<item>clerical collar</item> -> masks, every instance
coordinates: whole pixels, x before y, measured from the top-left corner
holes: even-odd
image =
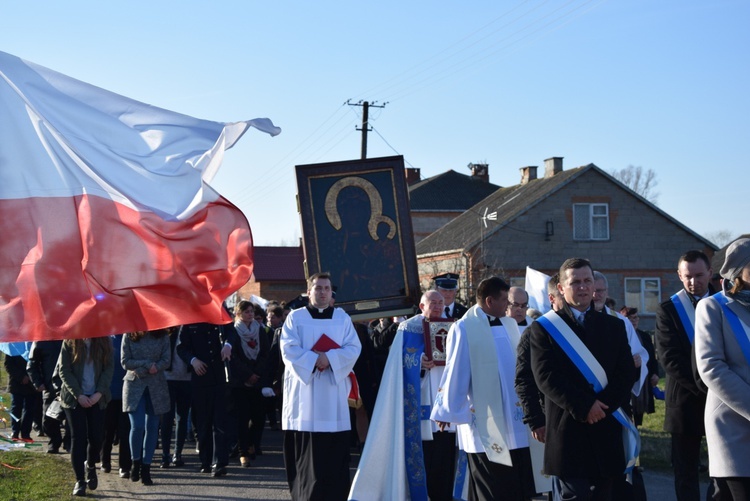
[[[494,317],[490,315],[486,315],[490,326],[501,326],[502,324],[500,320],[500,317]]]
[[[322,309],[315,307],[311,305],[307,305],[307,309],[313,319],[331,319],[333,316],[334,308],[330,306],[326,308]]]

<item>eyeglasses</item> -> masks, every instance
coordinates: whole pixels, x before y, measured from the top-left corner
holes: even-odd
[[[608,289],[606,288],[602,289],[595,289],[594,292],[596,294],[604,294],[606,293]]]
[[[511,305],[510,306],[514,308],[520,308],[527,309],[528,307],[528,303],[519,303],[513,302],[509,304]]]

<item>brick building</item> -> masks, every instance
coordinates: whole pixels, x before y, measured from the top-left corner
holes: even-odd
[[[503,276],[513,285],[524,285],[525,269],[527,265],[547,274],[553,274],[567,257],[583,257],[590,260],[595,269],[605,274],[609,282],[609,296],[615,299],[618,308],[625,304],[640,309],[642,329],[653,329],[655,308],[659,303],[681,287],[676,271],[678,257],[687,250],[700,249],[712,257],[716,249],[713,244],[631,190],[594,164],[564,171],[561,156],[545,160],[544,177],[538,177],[535,166],[521,168],[521,181],[518,185],[499,189],[416,244],[420,281],[424,289],[430,286],[430,277],[446,272],[458,272],[461,276],[459,297],[468,304],[473,302],[474,288],[484,278],[494,275]]]

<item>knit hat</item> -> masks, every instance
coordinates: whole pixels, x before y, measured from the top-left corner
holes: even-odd
[[[726,249],[725,261],[720,271],[722,277],[732,282],[741,275],[743,268],[747,266],[750,262],[750,238],[743,238],[735,241]]]

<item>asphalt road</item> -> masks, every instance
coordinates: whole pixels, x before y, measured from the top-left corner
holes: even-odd
[[[163,501],[183,500],[206,501],[237,500],[290,500],[281,451],[282,432],[266,428],[263,439],[264,453],[256,458],[250,468],[240,467],[239,459],[231,459],[228,476],[216,478],[198,472],[200,462],[193,444],[189,443],[183,453],[184,467],[160,469],[157,462],[152,470],[153,486],[145,486],[141,483],[119,478],[115,463],[111,473],[99,473],[99,487],[94,491],[87,491],[87,498],[100,500],[127,499]],[[672,474],[646,470],[643,474],[649,500],[670,501],[675,500]],[[353,477],[360,456],[353,452],[351,473]],[[708,485],[704,474],[701,491],[705,493]],[[158,452],[155,459],[161,459]],[[116,453],[112,455],[116,463]]]

